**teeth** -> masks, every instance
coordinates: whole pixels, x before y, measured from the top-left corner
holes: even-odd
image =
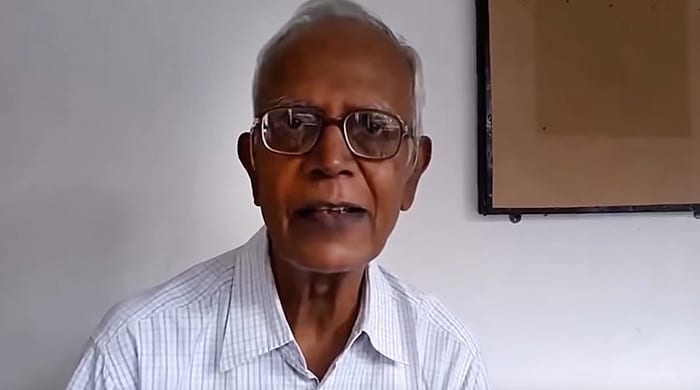
[[[349,206],[313,206],[300,210],[307,215],[310,215],[315,212],[317,213],[336,214],[354,214],[359,213],[363,211],[363,209]]]
[[[320,211],[330,213],[330,212],[339,213],[344,213],[349,212],[349,209],[344,207],[323,207],[319,209]]]

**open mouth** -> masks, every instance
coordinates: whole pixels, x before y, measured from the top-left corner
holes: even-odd
[[[320,215],[357,216],[365,214],[366,210],[362,207],[358,205],[349,203],[336,203],[320,202],[307,205],[296,210],[296,213],[301,217],[311,217],[315,215]]]

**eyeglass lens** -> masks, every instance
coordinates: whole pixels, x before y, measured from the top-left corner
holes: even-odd
[[[277,108],[266,112],[261,119],[261,129],[265,144],[271,151],[286,154],[303,154],[309,152],[314,146],[324,128],[329,123],[321,112],[306,108]],[[388,158],[394,155],[399,149],[403,133],[401,121],[393,115],[379,110],[356,110],[345,115],[342,123],[346,141],[351,151],[361,157],[377,159]]]

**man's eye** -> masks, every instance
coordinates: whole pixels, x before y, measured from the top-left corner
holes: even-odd
[[[298,129],[307,126],[315,125],[314,124],[316,121],[315,116],[311,114],[301,113],[290,113],[288,117],[288,125],[290,129]]]
[[[387,129],[387,127],[386,123],[381,121],[375,120],[374,121],[370,120],[367,124],[366,127],[368,132],[374,135],[377,135],[381,133]]]
[[[379,135],[384,132],[388,129],[387,121],[383,118],[377,116],[370,113],[356,113],[354,117],[354,121],[358,127],[370,135]]]
[[[302,125],[302,121],[298,118],[293,116],[289,118],[288,123],[289,127],[294,129],[298,128]]]

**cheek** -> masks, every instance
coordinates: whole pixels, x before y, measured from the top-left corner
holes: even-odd
[[[263,212],[270,214],[271,211],[277,214],[283,213],[289,194],[293,193],[295,181],[293,173],[294,168],[292,163],[276,161],[274,158],[259,164],[258,175],[258,187],[260,200],[263,207]]]
[[[373,194],[376,210],[377,222],[382,225],[388,225],[393,226],[400,210],[403,193],[406,185],[404,167],[395,164],[391,164],[384,167],[368,171],[368,181]]]

